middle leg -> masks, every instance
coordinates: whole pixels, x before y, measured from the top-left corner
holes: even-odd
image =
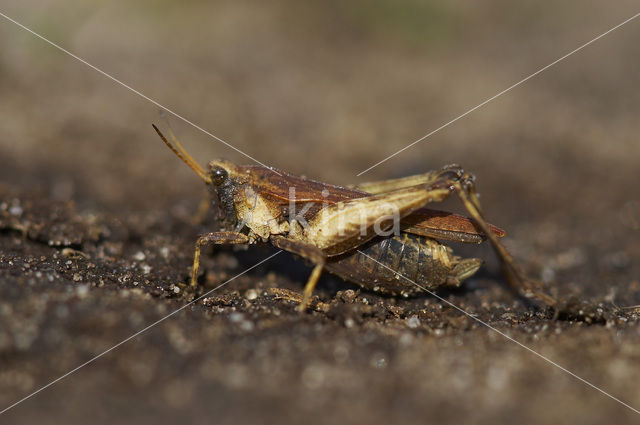
[[[304,288],[302,300],[298,307],[299,311],[304,312],[308,307],[311,297],[323,270],[326,260],[326,256],[322,250],[312,245],[299,241],[290,239],[277,235],[272,235],[270,240],[274,246],[287,251],[298,255],[315,263],[314,268]]]

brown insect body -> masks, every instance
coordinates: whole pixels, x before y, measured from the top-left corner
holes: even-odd
[[[189,156],[171,133],[171,143],[154,127],[163,141],[200,176],[210,189],[213,203],[223,224],[223,230],[200,236],[196,244],[191,284],[196,287],[201,246],[213,244],[248,244],[266,242],[311,261],[316,265],[305,287],[301,308],[305,309],[323,269],[370,290],[397,295],[412,295],[444,285],[457,285],[477,271],[481,264],[479,259],[462,259],[454,255],[451,249],[441,242],[446,240],[479,243],[488,238],[498,254],[508,279],[514,288],[527,297],[535,297],[552,306],[556,300],[542,292],[524,276],[510,255],[498,240],[506,232],[488,223],[483,217],[475,191],[474,177],[455,165],[418,175],[349,187],[331,185],[262,166],[239,166],[224,160],[210,161],[208,173]],[[425,208],[426,204],[443,200],[452,194],[457,194],[472,218]]]
[[[408,224],[402,234],[375,238],[359,249],[350,249],[326,259],[324,269],[367,290],[393,295],[414,295],[445,285],[457,286],[478,270],[483,262],[475,258],[463,260],[453,254],[451,248],[434,239],[422,235],[435,235],[459,241],[480,242],[485,238],[468,218],[451,213],[421,208],[404,221]],[[261,239],[266,242],[273,235],[290,235],[291,205],[307,205],[303,219],[311,220],[323,207],[352,199],[363,199],[373,195],[364,191],[332,185],[289,174],[281,170],[274,171],[262,166],[237,166],[226,161],[216,160],[209,163],[211,174],[220,176],[219,181],[211,186],[213,198],[218,200],[219,216],[237,218],[246,224],[251,241]],[[504,231],[492,225],[492,230],[499,236],[504,235]],[[412,280],[415,284],[399,276],[399,274]]]

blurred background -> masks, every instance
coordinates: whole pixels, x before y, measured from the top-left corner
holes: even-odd
[[[377,0],[344,2],[188,2],[155,1],[123,2],[39,1],[3,2],[3,12],[264,163],[307,176],[342,184],[419,172],[456,161],[476,173],[491,216],[509,215],[503,206],[527,204],[524,219],[548,205],[555,207],[544,214],[594,216],[597,208],[620,209],[633,193],[639,155],[637,114],[640,92],[633,89],[638,82],[638,25],[632,22],[359,178],[354,175],[631,16],[635,2],[564,1],[546,5],[535,1],[474,3],[452,1],[405,1],[398,3]],[[149,124],[160,121],[158,108],[4,19],[1,27],[0,104],[3,177],[37,184],[66,182],[60,196],[90,193],[97,204],[119,207],[124,201],[142,209],[153,208],[147,200],[200,194],[199,181],[160,143]],[[170,118],[176,132],[192,154],[202,162],[221,157],[242,163],[252,162],[181,121]],[[500,202],[504,192],[521,199]],[[513,209],[516,219],[524,211]]]
[[[569,0],[554,2],[492,0],[483,2],[431,0],[369,0],[306,2],[280,0],[254,1],[154,1],[4,0],[0,11],[262,162],[298,174],[341,185],[423,172],[455,161],[474,173],[489,219],[509,231],[511,248],[546,282],[560,277],[587,298],[612,300],[622,305],[640,304],[639,247],[640,196],[637,188],[640,157],[640,50],[640,20],[633,21],[358,178],[360,172],[637,13],[637,1]],[[165,209],[187,199],[194,210],[205,193],[200,180],[161,143],[150,124],[165,125],[157,107],[0,16],[0,182],[9,187],[41,190],[54,200],[72,200],[81,208],[123,215]],[[169,114],[170,124],[189,152],[203,164],[216,157],[244,164],[252,161]],[[459,209],[454,201],[445,207]]]

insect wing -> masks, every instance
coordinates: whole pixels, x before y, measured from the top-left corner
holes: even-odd
[[[348,200],[372,196],[370,193],[317,181],[298,176],[279,170],[280,175],[265,167],[255,165],[239,166],[241,174],[246,174],[251,179],[251,184],[256,191],[288,213],[292,206],[297,207],[301,204],[312,204],[305,215],[306,218],[312,217],[325,205],[329,205]],[[453,213],[425,208],[421,208],[402,219],[401,228],[405,232],[438,239],[471,243],[480,243],[486,238],[483,233],[470,218]],[[493,225],[489,225],[492,232],[499,237],[507,235],[505,231]]]
[[[402,230],[405,232],[438,239],[471,243],[481,243],[486,237],[472,219],[464,216],[449,212],[435,210],[422,208],[402,219]],[[496,226],[489,224],[490,229],[497,237],[504,237],[507,233]]]

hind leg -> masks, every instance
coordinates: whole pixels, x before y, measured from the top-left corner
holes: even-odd
[[[524,273],[508,251],[498,239],[498,237],[489,230],[489,226],[482,214],[472,181],[467,183],[463,180],[455,183],[453,187],[456,193],[469,213],[483,231],[495,250],[501,262],[503,270],[511,287],[517,292],[527,298],[536,298],[553,307],[557,302],[554,298],[543,291],[539,282],[529,279]]]

